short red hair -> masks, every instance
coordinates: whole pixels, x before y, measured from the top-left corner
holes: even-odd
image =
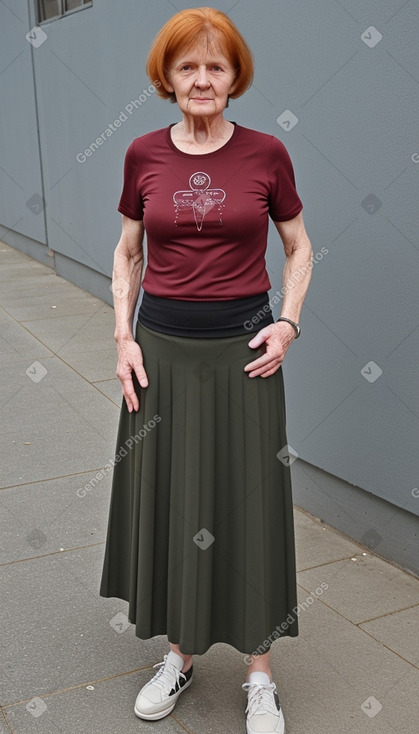
[[[151,80],[157,87],[156,92],[161,97],[176,102],[175,95],[167,90],[164,85],[168,81],[166,77],[167,70],[174,58],[194,45],[198,40],[204,36],[209,40],[214,34],[224,54],[236,70],[236,86],[234,92],[229,96],[236,98],[242,95],[251,84],[253,79],[253,58],[250,50],[246,42],[234,24],[226,14],[219,10],[209,7],[202,7],[182,10],[171,18],[163,27],[153,41],[146,63],[146,70]]]

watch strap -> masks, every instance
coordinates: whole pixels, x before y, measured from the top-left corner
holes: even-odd
[[[277,319],[277,321],[284,321],[290,324],[294,329],[296,333],[295,339],[296,337],[296,339],[300,336],[301,332],[301,328],[300,325],[295,322],[287,317],[282,316]]]

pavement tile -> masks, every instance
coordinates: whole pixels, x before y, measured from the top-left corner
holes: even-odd
[[[3,710],[0,713],[0,734],[11,734],[11,730],[7,724],[3,714]]]
[[[94,298],[91,294],[84,291],[55,273],[55,271],[50,268],[38,263],[39,267],[44,269],[36,272],[32,272],[32,277],[28,279],[26,269],[23,276],[20,280],[15,273],[12,280],[6,279],[2,282],[1,302],[5,309],[8,310],[9,306],[18,308],[21,304],[23,308],[33,299],[35,303],[39,302],[48,301],[50,297],[59,298],[65,298],[71,296],[76,297],[80,291],[90,298]],[[103,301],[96,299],[101,306]],[[53,300],[51,305],[55,305]]]
[[[65,346],[69,349],[76,351],[109,349],[113,345],[114,321],[114,310],[109,306],[102,304],[101,308],[90,314],[66,315],[52,319],[48,318],[21,322],[26,329],[50,349],[58,355]]]
[[[419,605],[397,612],[396,612],[360,625],[362,629],[373,637],[381,642],[399,655],[413,664],[419,667]]]
[[[29,261],[33,262],[33,259],[23,253],[0,240],[0,266],[1,264],[0,272],[5,272],[6,267],[14,263],[21,263],[25,261]]]
[[[120,408],[122,403],[122,391],[121,384],[118,378],[108,379],[109,380],[95,381],[93,382],[94,386],[110,399]]]
[[[0,704],[4,705],[43,696],[55,691],[100,679],[133,671],[160,662],[167,651],[167,639],[162,636],[142,641],[135,637],[134,628],[126,619],[128,605],[120,599],[105,599],[99,596],[99,589],[105,545],[96,546],[60,553],[2,566],[0,570],[0,586],[2,590],[0,655],[2,662],[2,678],[0,682]]]
[[[243,661],[244,655],[229,645],[218,643],[210,648],[204,655],[194,656],[194,679],[188,695],[181,697],[182,708],[177,706],[174,713],[176,717],[188,730],[208,734],[217,734],[222,731],[230,734],[245,734],[245,709],[247,700],[245,692],[241,688],[247,673],[247,667]]]
[[[320,520],[296,508],[294,514],[295,523],[296,545],[297,569],[302,570],[311,568],[329,562],[351,557],[354,553],[359,551],[359,545],[348,539]]]
[[[51,275],[51,269],[42,263],[28,257],[24,256],[23,260],[17,259],[11,262],[6,266],[0,267],[0,282],[2,285],[2,294],[15,291],[18,284],[24,285],[25,282],[30,282],[33,286],[33,281],[37,280],[40,285],[43,280]],[[4,261],[0,258],[0,264]]]
[[[331,609],[322,600],[316,600],[306,609],[301,608],[307,592],[300,588],[299,638],[278,640],[272,644],[271,667],[283,708],[287,726],[287,734],[312,734],[317,731],[326,734],[366,734],[371,731],[389,734],[402,731],[406,734],[413,734],[417,731],[415,717],[417,704],[413,702],[411,679],[412,666],[368,636],[360,629]],[[360,706],[372,696],[378,700],[383,709],[374,717],[369,717]],[[397,684],[399,688],[399,698],[391,692]],[[412,703],[410,708],[405,705],[409,695]],[[400,721],[404,722],[402,728],[398,729]],[[371,713],[368,702],[365,708]]]
[[[15,734],[138,734],[138,732],[148,732],[155,734],[185,734],[185,730],[171,715],[157,722],[140,720],[135,715],[133,709],[134,702],[139,689],[139,673],[133,673],[108,680],[92,683],[93,690],[89,690],[86,685],[75,689],[43,697],[35,696],[31,701],[5,708],[6,717]],[[148,680],[155,671],[149,671],[145,679]],[[181,709],[181,699],[175,710]],[[188,690],[181,696],[189,696]],[[4,733],[11,734],[5,728]]]
[[[58,358],[54,357],[32,362],[35,382],[26,372],[30,367],[29,361],[8,365],[1,371],[0,402],[4,409],[8,406],[8,422],[0,425],[0,450],[7,459],[3,466],[0,486],[4,487],[81,472],[105,465],[114,454],[119,410],[115,405]]]
[[[99,470],[73,476],[62,477],[47,481],[29,484],[0,491],[0,564],[41,556],[83,546],[104,542],[106,535],[112,470]],[[103,477],[97,482],[97,476]]]
[[[109,340],[110,348],[96,351],[92,350],[86,353],[86,350],[82,351],[73,351],[72,349],[65,347],[60,351],[60,357],[77,372],[84,377],[87,381],[95,383],[99,381],[109,380],[115,377],[117,362],[117,353],[116,346],[112,346],[112,342]]]
[[[7,457],[7,464],[2,466],[2,472],[0,489],[28,483],[32,480],[36,482],[61,476],[76,474],[90,470],[92,476],[96,467],[103,467],[114,456],[111,439],[106,440],[95,431],[87,423],[83,424],[71,410],[61,410],[62,423],[59,419],[54,420],[48,431],[44,433],[40,429],[23,427],[19,433],[12,433],[8,436],[0,435],[0,454]],[[71,439],[71,452],[68,450]],[[74,433],[74,437],[70,438],[70,433]]]
[[[387,614],[407,608],[419,603],[419,580],[376,556],[357,553],[354,557],[356,561],[348,560],[338,561],[313,569],[298,572],[298,583],[309,590],[320,585],[322,581],[327,582],[329,586],[322,597],[322,601],[356,624]]]
[[[63,280],[54,274],[48,286],[44,284],[41,292],[37,289],[28,294],[16,293],[12,293],[2,296],[2,306],[16,321],[26,321],[39,320],[79,314],[86,316],[98,310],[103,306],[103,302],[90,294],[67,283],[67,288],[62,285]],[[62,283],[56,283],[58,279]]]
[[[384,715],[391,712],[397,712],[397,719],[394,726],[393,732],[403,732],[406,734],[417,734],[418,730],[419,714],[419,677],[417,668],[412,668],[404,674],[400,676],[398,680],[390,682],[390,686],[382,702]],[[379,727],[375,730],[379,733]],[[419,661],[415,660],[418,666]]]
[[[409,720],[403,723],[400,722],[388,724],[384,723],[380,713],[382,709],[378,710],[381,704],[374,701],[372,696],[371,701],[366,701],[365,706],[369,707],[370,715],[365,714],[362,709],[351,717],[355,722],[348,728],[336,730],[341,734],[395,734],[400,732],[403,734],[418,734],[413,721]],[[374,710],[373,706],[377,707]]]
[[[51,356],[51,352],[45,345],[40,343],[37,339],[20,326],[4,309],[0,307],[0,364],[3,366],[12,363],[16,360],[21,360],[25,358],[28,360],[28,366],[35,359],[40,359],[47,356]]]

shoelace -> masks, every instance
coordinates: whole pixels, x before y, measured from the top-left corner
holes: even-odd
[[[167,662],[168,655],[164,655],[164,661],[156,664],[152,667],[160,667],[160,670],[155,675],[150,682],[157,686],[162,688],[164,693],[168,695],[175,686],[173,678],[178,685],[180,676],[186,680],[186,676],[181,672],[172,664]]]
[[[277,715],[279,713],[274,701],[273,694],[276,690],[276,686],[274,682],[265,685],[253,683],[244,683],[242,686],[243,689],[248,691],[248,703],[245,713],[248,713],[249,718],[256,714],[264,714],[268,713]]]

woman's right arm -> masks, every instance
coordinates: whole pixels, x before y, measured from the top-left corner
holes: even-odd
[[[142,221],[135,220],[123,215],[121,237],[115,250],[112,278],[112,288],[116,323],[114,337],[117,345],[118,359],[116,374],[121,382],[123,395],[129,412],[138,411],[139,407],[139,400],[133,384],[132,373],[134,371],[142,388],[148,386],[148,380],[143,365],[142,353],[140,347],[135,340],[132,331],[132,322],[140,288],[144,260],[143,253],[143,246],[144,226]]]

